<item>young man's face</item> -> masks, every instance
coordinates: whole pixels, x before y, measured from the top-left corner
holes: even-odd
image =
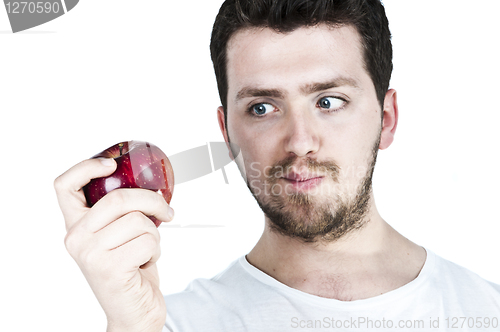
[[[372,81],[363,65],[360,36],[353,27],[330,28],[322,25],[311,28],[302,28],[286,34],[277,33],[270,29],[255,29],[239,31],[232,37],[228,46],[228,60],[227,133],[225,129],[223,111],[219,107],[219,122],[226,138],[240,147],[243,159],[238,164],[250,189],[268,218],[272,228],[283,234],[308,240],[319,239],[332,240],[361,225],[369,212],[372,167],[375,161],[381,135],[381,111]]]

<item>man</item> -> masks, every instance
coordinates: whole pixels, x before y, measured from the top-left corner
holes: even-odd
[[[242,149],[237,161],[244,179],[265,214],[266,225],[262,237],[250,253],[233,263],[223,272],[211,280],[195,280],[184,292],[163,297],[158,288],[159,278],[155,263],[159,256],[159,233],[146,215],[152,215],[163,221],[172,220],[173,212],[158,194],[145,190],[114,190],[89,210],[80,189],[91,179],[112,173],[115,167],[114,160],[85,160],[56,179],[55,186],[67,226],[66,247],[82,270],[107,315],[108,331],[257,331],[277,331],[349,329],[454,330],[458,327],[475,330],[498,328],[500,316],[500,286],[493,284],[413,243],[392,229],[377,212],[371,187],[371,180],[378,150],[390,147],[397,126],[398,114],[396,91],[388,89],[392,66],[390,35],[384,9],[378,0],[227,0],[222,6],[214,26],[211,49],[222,105],[217,114],[220,127],[226,141]]]

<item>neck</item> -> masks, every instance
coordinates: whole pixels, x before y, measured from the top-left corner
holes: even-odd
[[[424,249],[411,242],[398,233],[381,218],[376,209],[372,198],[371,207],[365,225],[361,228],[351,232],[332,242],[316,242],[308,243],[276,233],[269,226],[271,221],[266,218],[266,226],[263,235],[252,251],[247,256],[248,262],[267,274],[288,286],[314,295],[346,301],[372,297],[400,287],[416,278],[425,261],[426,254]]]

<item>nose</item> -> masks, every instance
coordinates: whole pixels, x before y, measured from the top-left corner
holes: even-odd
[[[318,134],[318,129],[311,115],[306,112],[297,111],[299,112],[290,112],[288,118],[287,128],[285,142],[285,149],[287,153],[292,153],[300,157],[304,157],[308,155],[314,154],[318,151],[320,142]]]

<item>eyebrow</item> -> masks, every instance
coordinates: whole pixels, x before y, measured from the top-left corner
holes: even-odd
[[[238,100],[249,97],[270,97],[283,99],[285,95],[285,94],[282,90],[276,89],[262,89],[246,87],[242,89],[237,93],[236,100]]]
[[[357,81],[351,78],[345,77],[338,77],[326,82],[311,83],[305,85],[300,88],[301,93],[305,95],[314,93],[326,90],[337,87],[344,86],[349,86],[356,89],[361,89]],[[237,94],[236,99],[237,101],[244,98],[253,97],[270,97],[283,99],[286,95],[285,91],[278,89],[264,89],[248,87],[243,87]]]
[[[330,81],[318,83],[307,84],[301,87],[300,91],[304,94],[310,94],[326,90],[337,87],[348,86],[357,89],[361,89],[357,81],[351,78],[345,77],[339,77]]]

